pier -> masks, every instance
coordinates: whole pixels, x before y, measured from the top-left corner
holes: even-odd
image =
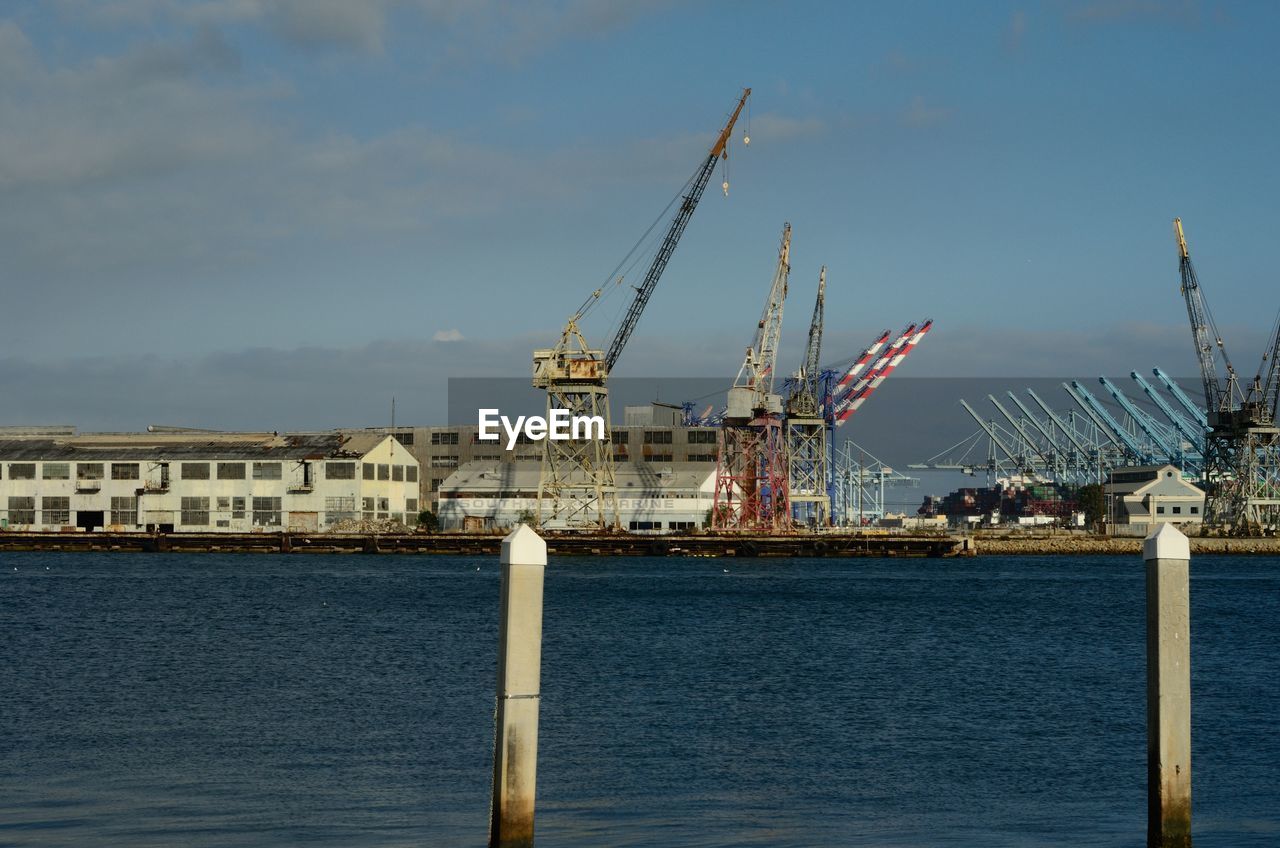
[[[503,537],[491,534],[463,534],[203,533],[145,534],[133,533],[34,533],[0,532],[0,551],[42,550],[150,552],[308,553],[317,554],[357,553],[380,554],[475,555],[497,556]],[[675,535],[653,536],[618,533],[550,533],[546,535],[549,555],[558,556],[828,557],[874,557],[937,558],[975,555],[974,545],[969,537],[854,534],[741,535]]]

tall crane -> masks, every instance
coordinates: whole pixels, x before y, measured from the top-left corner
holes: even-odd
[[[789,223],[784,225],[774,277],[751,345],[747,350],[734,384],[729,390],[724,420],[719,434],[716,485],[713,503],[712,527],[719,530],[774,532],[790,525],[786,453],[782,432],[782,399],[772,390],[790,269],[791,228]]]
[[[793,518],[802,523],[814,526],[825,526],[830,523],[831,501],[828,485],[830,480],[826,423],[819,408],[820,361],[824,316],[826,269],[824,265],[820,270],[817,294],[801,368],[793,384],[786,411],[786,464],[788,476],[788,492]]]
[[[1280,321],[1254,380],[1242,386],[1211,316],[1190,257],[1180,218],[1174,219],[1174,228],[1178,251],[1182,294],[1186,305],[1203,385],[1208,431],[1205,437],[1202,477],[1206,492],[1204,524],[1228,530],[1235,535],[1250,535],[1280,526],[1280,430],[1276,426],[1276,355],[1280,348]],[[1218,373],[1217,354],[1222,356],[1224,375]]]
[[[533,386],[546,390],[548,420],[553,410],[567,410],[570,417],[602,418],[606,435],[612,433],[606,379],[617,362],[685,230],[719,161],[727,159],[729,137],[752,90],[746,87],[718,137],[687,184],[675,214],[618,329],[606,351],[589,347],[577,324],[601,297],[603,289],[596,289],[567,322],[555,347],[533,351]],[[611,445],[607,439],[549,439],[544,439],[538,494],[538,525],[552,527],[618,527],[618,506]]]

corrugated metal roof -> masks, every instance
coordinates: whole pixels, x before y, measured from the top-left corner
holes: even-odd
[[[332,456],[360,456],[364,453],[352,453],[350,443],[337,433],[315,434],[138,434],[96,434],[55,438],[0,439],[0,461],[88,461],[239,460],[289,460],[320,459]]]

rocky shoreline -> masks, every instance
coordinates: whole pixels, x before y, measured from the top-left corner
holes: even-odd
[[[1144,539],[1137,537],[1109,537],[1078,534],[1058,534],[1060,535],[1026,537],[981,535],[975,538],[976,555],[1123,555],[1140,556]],[[1238,538],[1190,537],[1192,554],[1223,554],[1280,556],[1280,538]]]

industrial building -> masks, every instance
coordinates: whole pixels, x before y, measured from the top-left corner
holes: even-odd
[[[1146,535],[1156,523],[1170,523],[1182,525],[1202,523],[1204,515],[1205,492],[1184,479],[1182,472],[1172,464],[1119,468],[1112,472],[1104,489],[1107,502],[1108,521],[1120,534]]]
[[[614,465],[621,527],[632,532],[678,532],[704,527],[713,504],[715,473],[715,462],[630,461],[622,460]],[[490,460],[469,462],[451,474],[439,489],[438,516],[442,530],[499,529],[530,521],[536,513],[540,468],[534,463],[499,462]]]
[[[27,433],[0,432],[0,527],[11,530],[64,531],[105,529],[118,532],[258,532],[354,529],[367,522],[415,524],[419,508],[419,463],[396,439],[384,434],[263,434],[180,431],[117,434]]]
[[[440,513],[439,493],[446,479],[456,471],[471,462],[514,464],[535,471],[533,491],[536,500],[537,486],[536,473],[541,469],[542,443],[521,437],[515,448],[508,452],[501,443],[479,441],[477,425],[451,425],[434,427],[400,427],[342,431],[348,434],[390,434],[414,456],[422,469],[419,497],[424,509]],[[623,415],[624,426],[613,426],[610,436],[614,462],[619,463],[705,465],[710,474],[715,470],[718,427],[686,427],[681,424],[682,407],[656,403],[651,405],[626,406]]]

